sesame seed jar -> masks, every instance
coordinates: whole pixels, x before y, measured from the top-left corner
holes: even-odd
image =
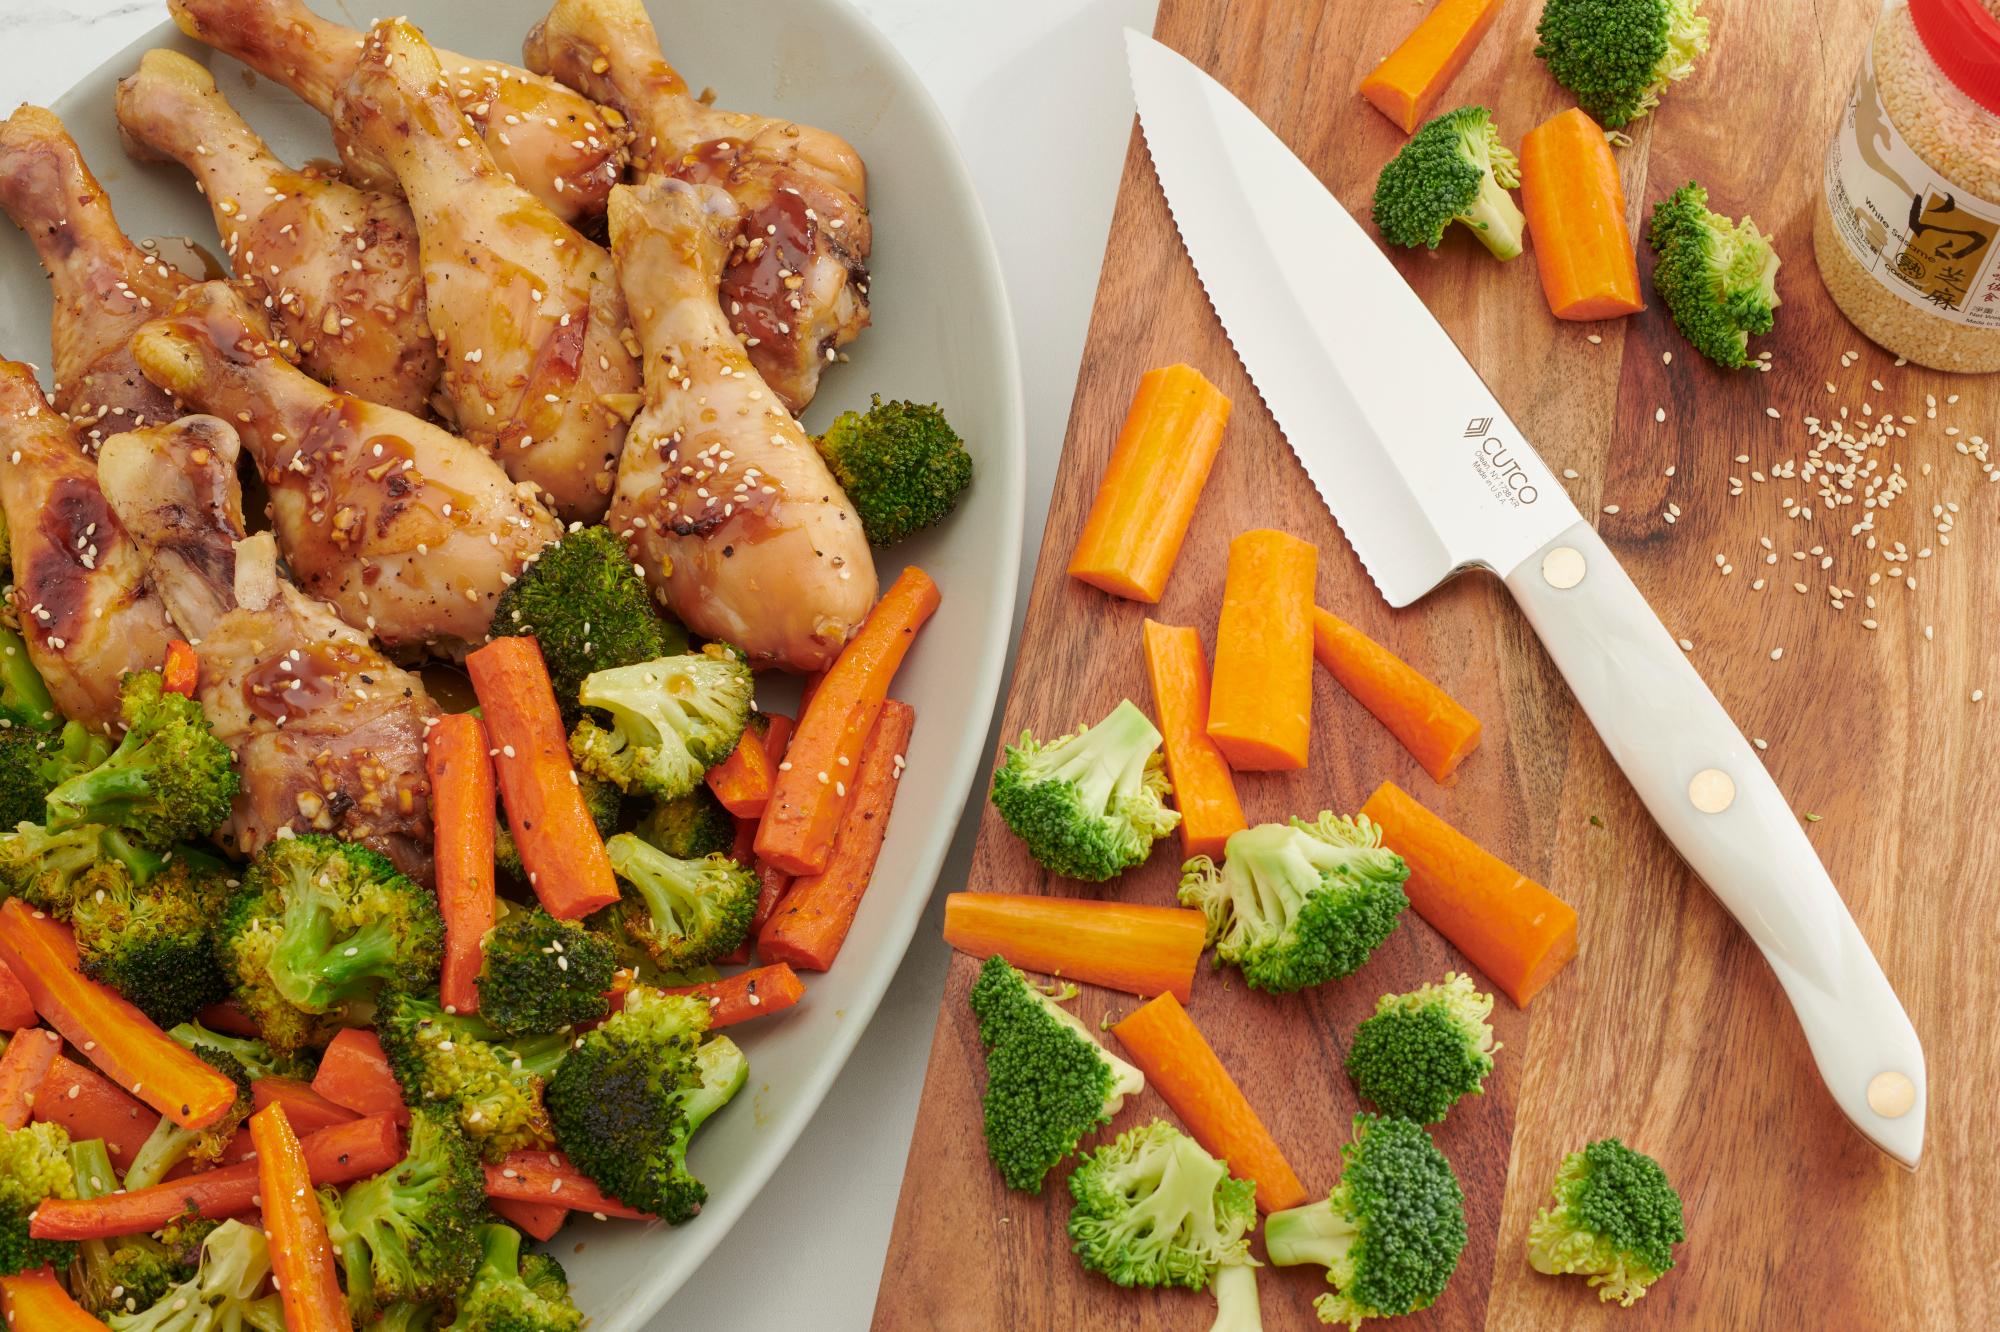
[[[1861,332],[1886,349],[1917,364],[1958,372],[2000,372],[2000,0],[1892,0],[1877,24],[1848,106],[1830,146],[1814,228],[1815,254],[1822,279],[1837,305]]]

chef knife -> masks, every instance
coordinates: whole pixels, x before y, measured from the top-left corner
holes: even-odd
[[[1920,1158],[1926,1109],[1925,1061],[1913,1026],[1777,785],[1624,571],[1436,320],[1356,221],[1281,140],[1223,86],[1169,48],[1128,29],[1128,57],[1145,141],[1180,235],[1227,335],[1276,422],[1372,579],[1391,606],[1405,607],[1457,572],[1487,570],[1503,579],[1619,765],[1669,839],[1763,951],[1795,1008],[1818,1068],[1841,1110],[1870,1141],[1908,1168]]]

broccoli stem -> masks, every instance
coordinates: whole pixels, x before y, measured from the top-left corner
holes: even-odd
[[[61,722],[49,691],[30,660],[24,638],[12,629],[0,625],[0,711],[6,712],[15,723],[43,730],[55,729]]]
[[[135,1154],[123,1177],[123,1188],[128,1191],[146,1187],[162,1182],[170,1171],[190,1154],[200,1133],[186,1129],[163,1117]]]
[[[1484,174],[1475,200],[1462,216],[1488,250],[1497,258],[1505,260],[1519,256],[1523,251],[1524,217],[1507,190],[1500,185],[1489,170]]]
[[[1114,791],[1135,789],[1142,783],[1147,759],[1161,739],[1149,718],[1127,699],[1100,722],[1045,752],[1045,757],[1055,760],[1048,773],[1052,779],[1075,784],[1080,807],[1097,812],[1108,808]]]
[[[330,937],[323,912],[304,937],[281,944],[269,972],[275,988],[289,1003],[310,1012],[323,1011],[351,986],[371,978],[392,973],[398,961],[398,937],[395,927],[387,921],[371,922],[341,941]]]
[[[1246,1264],[1231,1264],[1217,1269],[1209,1287],[1217,1302],[1217,1316],[1209,1332],[1262,1332],[1262,1322],[1255,1268]]]
[[[1295,1266],[1309,1263],[1331,1268],[1347,1255],[1358,1233],[1358,1229],[1338,1215],[1326,1201],[1269,1214],[1266,1219],[1264,1236],[1267,1255],[1275,1266]]]

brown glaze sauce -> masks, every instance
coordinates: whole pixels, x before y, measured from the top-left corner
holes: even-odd
[[[330,643],[314,643],[302,649],[293,649],[264,660],[244,675],[242,687],[245,706],[258,717],[269,722],[289,721],[317,711],[337,701],[347,689],[349,676],[359,674],[369,659],[352,646]]]
[[[818,247],[818,226],[805,200],[797,194],[775,187],[768,202],[743,214],[740,236],[742,243],[734,247],[720,285],[720,297],[733,329],[752,346],[790,344],[803,335],[806,321],[799,306],[805,275]],[[683,180],[727,186],[741,167],[741,141],[724,139],[701,143],[682,157],[673,173]]]
[[[30,566],[19,590],[24,626],[39,630],[44,638],[70,639],[83,614],[91,570],[99,564],[103,552],[122,531],[93,479],[77,475],[64,475],[52,482],[38,524],[48,548]]]

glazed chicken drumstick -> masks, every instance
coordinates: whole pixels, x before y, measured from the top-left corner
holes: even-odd
[[[158,667],[176,632],[150,582],[142,554],[107,505],[93,461],[85,454],[71,425],[48,402],[28,365],[0,360],[0,505],[4,505],[13,570],[15,608],[31,661],[63,715],[103,732],[119,718],[119,678],[128,671]]]
[[[349,624],[374,633],[386,646],[453,651],[483,640],[500,591],[561,528],[552,515],[481,450],[417,417],[324,387],[290,364],[267,341],[259,319],[227,283],[214,282],[192,287],[166,316],[148,325],[134,338],[134,352],[142,371],[199,409],[235,423],[270,492],[271,522],[293,575],[307,592],[330,601]]]
[[[814,397],[822,367],[869,323],[866,262],[871,247],[864,166],[852,146],[837,135],[791,122],[712,108],[692,95],[683,77],[665,60],[642,0],[558,0],[549,15],[529,34],[524,50],[527,62],[621,113],[632,125],[634,161],[644,179],[667,176],[720,185],[737,202],[742,226],[720,283],[721,301],[761,376],[795,414]]]
[[[658,597],[694,632],[742,647],[751,660],[809,672],[825,668],[874,603],[878,583],[861,524],[806,433],[759,377],[714,300],[715,282],[739,228],[734,202],[718,188],[669,179],[613,191],[609,212],[613,249],[646,359],[646,401],[627,439],[609,524],[625,538]]]
[[[488,144],[499,167],[567,221],[602,213],[609,188],[621,178],[625,161],[625,133],[596,104],[561,84],[511,65],[439,52],[453,98]],[[267,77],[287,87],[321,114],[332,117],[334,96],[353,71],[361,49],[361,32],[317,16],[300,0],[169,0],[169,12],[184,33],[240,60]],[[368,150],[345,139],[336,124],[334,133],[348,174],[357,183],[394,190],[394,173]]]
[[[440,370],[436,345],[425,317],[414,224],[407,204],[396,196],[357,188],[324,173],[292,170],[277,158],[225,100],[207,69],[179,52],[162,49],[146,53],[137,71],[119,83],[115,112],[134,156],[179,162],[201,181],[232,269],[250,299],[268,311],[309,374],[335,388],[411,413],[425,412]]]
[[[150,568],[151,576],[184,635],[200,645],[199,699],[215,733],[236,755],[243,783],[226,830],[239,852],[252,856],[283,829],[331,833],[372,846],[421,883],[430,879],[432,841],[423,762],[425,719],[436,712],[419,678],[389,663],[362,634],[280,576],[270,533],[245,538],[235,464],[240,441],[230,424],[210,416],[189,416],[174,424],[116,435],[101,450],[100,473],[106,496]]]
[[[50,276],[54,303],[51,324],[55,406],[75,421],[86,447],[93,448],[113,432],[177,416],[171,398],[137,372],[127,347],[133,331],[167,306],[192,279],[136,246],[120,229],[107,196],[59,118],[44,109],[24,105],[0,126],[0,205],[29,236]]]
[[[605,510],[641,374],[627,347],[625,304],[608,253],[578,233],[503,175],[441,84],[437,55],[413,26],[396,19],[375,25],[350,81],[336,97],[336,119],[346,133],[392,169],[415,214],[430,322],[444,357],[443,392],[461,436],[493,453],[511,477],[536,484],[564,520],[594,522]]]

